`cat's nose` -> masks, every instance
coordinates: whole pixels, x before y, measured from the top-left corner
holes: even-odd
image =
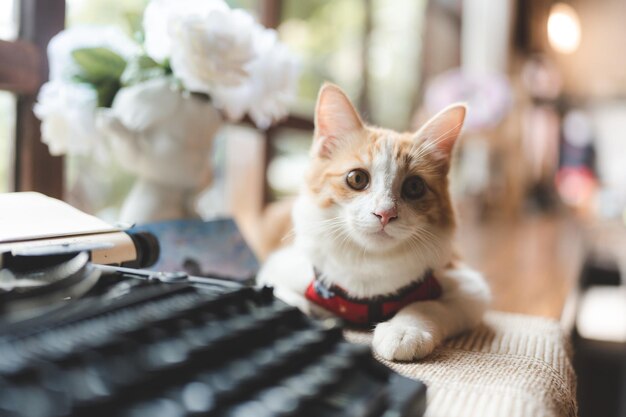
[[[391,208],[383,210],[377,210],[372,213],[374,215],[378,218],[382,226],[384,227],[389,223],[394,220],[397,219],[397,210],[395,206]]]

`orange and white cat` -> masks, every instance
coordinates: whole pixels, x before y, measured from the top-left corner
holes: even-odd
[[[270,255],[258,276],[259,283],[273,286],[278,297],[312,315],[330,314],[323,305],[308,296],[316,281],[315,290],[324,298],[339,291],[346,297],[340,307],[341,311],[355,299],[357,308],[363,300],[397,300],[396,294],[434,276],[438,292],[436,296],[405,304],[387,320],[374,324],[373,349],[382,357],[391,360],[410,360],[424,357],[445,339],[471,328],[480,322],[490,298],[489,288],[479,273],[462,264],[453,254],[452,241],[455,228],[455,217],[448,189],[448,174],[453,146],[462,128],[466,110],[463,105],[453,105],[440,112],[415,133],[401,133],[365,125],[347,97],[337,85],[325,84],[320,91],[316,108],[314,138],[306,183],[293,208],[294,243]]]

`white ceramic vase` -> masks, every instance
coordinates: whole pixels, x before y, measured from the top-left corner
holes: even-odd
[[[98,127],[106,134],[114,158],[127,170],[138,177],[123,205],[120,214],[120,222],[139,224],[154,221],[198,217],[195,208],[197,194],[212,182],[212,148],[214,136],[222,123],[221,115],[207,99],[184,94],[172,88],[170,80],[159,78],[121,89],[116,96],[111,108],[102,110],[98,116]]]

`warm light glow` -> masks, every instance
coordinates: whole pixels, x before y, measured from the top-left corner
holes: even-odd
[[[626,305],[624,302],[626,295],[626,288],[623,286],[599,286],[593,286],[583,293],[580,300],[577,316],[577,324],[578,332],[583,338],[608,342],[626,343]]]
[[[569,5],[562,3],[556,3],[551,9],[548,21],[548,38],[551,45],[557,52],[564,53],[573,53],[578,47],[580,43],[581,33],[580,22],[576,11]]]

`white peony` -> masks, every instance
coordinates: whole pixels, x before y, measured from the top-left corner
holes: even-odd
[[[237,86],[249,77],[247,66],[256,58],[255,41],[253,37],[253,29],[256,25],[251,15],[241,10],[214,10],[204,17],[189,16],[176,20],[172,28],[172,38],[177,47],[172,51],[171,60],[171,65],[174,75],[181,80],[186,88],[193,92],[202,92],[210,94],[216,85]]]
[[[52,38],[47,48],[50,70],[50,79],[55,80],[59,79],[70,80],[80,72],[79,68],[72,57],[72,51],[82,48],[99,47],[105,47],[110,49],[118,54],[125,59],[139,53],[140,49],[138,45],[118,28],[114,27],[96,26],[78,26],[64,30]]]
[[[258,58],[251,63],[248,68],[251,77],[238,87],[218,87],[213,92],[212,97],[216,106],[224,111],[229,118],[236,120],[241,119],[247,112],[259,128],[266,129],[275,121],[287,115],[289,108],[289,104],[293,101],[297,85],[298,67],[297,61],[284,44],[280,43],[277,37],[276,31],[258,26],[255,35]]]
[[[101,142],[100,135],[95,125],[95,114],[97,103],[97,96],[95,91],[87,85],[59,80],[54,80],[44,84],[40,90],[34,109],[35,114],[42,122],[41,127],[42,141],[48,145],[49,150],[52,155],[75,154],[87,155],[93,152],[94,148],[98,149]]]
[[[286,47],[278,41],[276,32],[265,28],[255,22],[250,14],[241,10],[231,10],[223,0],[152,0],[148,5],[144,15],[145,45],[147,53],[157,61],[162,62],[169,58],[174,76],[179,79],[187,90],[209,94],[217,107],[224,111],[230,119],[241,119],[247,112],[259,128],[267,128],[271,123],[287,114],[289,104],[294,98],[297,81],[297,63]]]
[[[185,17],[206,17],[210,12],[216,10],[228,12],[229,8],[223,0],[151,0],[144,11],[143,24],[145,39],[144,45],[147,54],[153,59],[158,62],[163,62],[170,57],[172,50],[172,39],[171,30],[176,21]]]
[[[105,158],[101,135],[95,125],[95,114],[97,106],[97,93],[91,86],[73,81],[74,76],[80,74],[80,68],[73,59],[72,52],[80,48],[103,47],[110,49],[126,59],[140,52],[139,46],[116,27],[80,26],[63,30],[51,40],[48,46],[48,52],[50,71],[50,81],[43,85],[39,93],[37,102],[34,107],[34,112],[41,121],[42,141],[47,144],[51,155],[76,154],[93,154],[101,160]]]

